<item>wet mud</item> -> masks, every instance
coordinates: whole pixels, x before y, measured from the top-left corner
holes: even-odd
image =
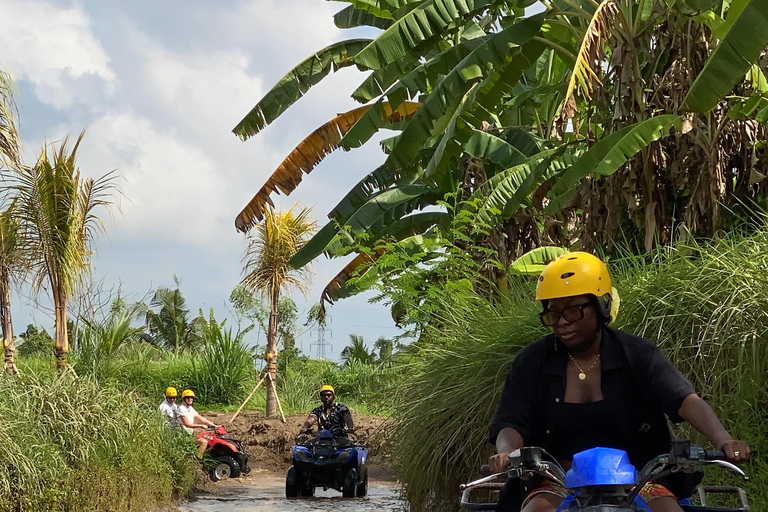
[[[341,493],[332,489],[325,491],[317,487],[315,498],[287,499],[285,495],[285,479],[274,475],[260,477],[255,476],[244,479],[231,480],[218,483],[213,491],[201,493],[196,500],[180,505],[180,512],[293,512],[316,511],[358,512],[369,511],[405,511],[405,502],[400,499],[397,484],[391,481],[369,481],[369,494],[364,498],[342,498]]]

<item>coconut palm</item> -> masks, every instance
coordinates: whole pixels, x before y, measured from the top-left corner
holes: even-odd
[[[17,128],[18,124],[18,113],[14,97],[15,90],[15,85],[9,74],[0,69],[0,165],[5,164],[12,168],[16,168],[21,165],[20,152],[21,143]]]
[[[202,316],[190,318],[190,311],[179,289],[180,280],[174,276],[175,288],[160,287],[156,291],[150,303],[152,309],[148,308],[145,313],[145,319],[148,333],[144,336],[145,340],[154,345],[176,353],[195,350],[202,345],[202,328],[205,322]]]
[[[28,268],[29,258],[29,253],[23,245],[19,223],[15,215],[15,202],[11,204],[4,212],[0,212],[0,324],[2,329],[5,365],[5,374],[14,375],[19,373],[15,363],[15,345],[11,312],[10,290],[14,279],[18,279],[21,273]]]
[[[20,222],[24,224],[30,238],[31,247],[35,251],[36,271],[32,281],[33,287],[37,291],[47,282],[55,310],[55,351],[58,369],[63,370],[67,365],[66,359],[69,349],[67,326],[67,305],[73,291],[90,271],[90,258],[96,233],[106,231],[103,222],[97,215],[97,211],[102,208],[108,209],[114,202],[116,172],[112,171],[96,179],[82,177],[77,162],[77,153],[84,135],[82,131],[70,151],[68,135],[57,145],[44,146],[37,162],[33,167],[22,166],[17,173],[15,188]]]
[[[365,343],[363,336],[351,333],[349,334],[350,342],[341,352],[340,356],[345,365],[349,365],[354,361],[364,364],[372,364],[375,360],[375,353],[369,350]]]
[[[267,367],[272,383],[276,382],[276,368],[280,294],[293,286],[301,291],[306,291],[310,274],[309,268],[297,270],[289,265],[289,261],[313,233],[315,228],[315,222],[309,218],[309,209],[303,208],[294,214],[295,207],[283,212],[275,212],[272,208],[268,207],[263,210],[263,220],[248,235],[244,259],[244,276],[241,283],[247,290],[261,294],[268,300],[270,311],[267,333]],[[277,411],[274,385],[267,386],[266,416],[275,416]]]

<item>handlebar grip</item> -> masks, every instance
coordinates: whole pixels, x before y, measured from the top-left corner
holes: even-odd
[[[483,464],[480,469],[480,472],[481,476],[487,476],[491,475],[491,473],[490,466],[487,464]]]
[[[728,461],[727,457],[723,451],[719,450],[704,450],[704,459],[706,460],[713,461],[717,460]]]

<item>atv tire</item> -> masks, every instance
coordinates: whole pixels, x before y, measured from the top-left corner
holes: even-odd
[[[353,498],[357,497],[357,472],[354,468],[349,470],[348,470],[344,477],[342,488],[342,496],[345,498]]]
[[[286,478],[286,486],[285,490],[286,498],[297,498],[299,495],[299,490],[298,483],[296,478],[297,474],[295,467],[291,466],[288,471]]]
[[[216,457],[215,461],[210,471],[210,479],[215,482],[229,478],[236,478],[240,476],[241,472],[239,464],[236,460],[231,457],[225,456]]]
[[[357,497],[364,497],[367,495],[368,487],[368,473],[366,468],[364,471],[363,481],[357,485]]]

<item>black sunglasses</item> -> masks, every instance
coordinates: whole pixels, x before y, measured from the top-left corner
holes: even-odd
[[[550,327],[556,325],[561,317],[565,319],[569,324],[580,320],[584,318],[584,311],[585,309],[594,305],[592,302],[587,302],[583,304],[566,307],[562,311],[552,310],[547,310],[539,314],[540,321],[545,326]]]

